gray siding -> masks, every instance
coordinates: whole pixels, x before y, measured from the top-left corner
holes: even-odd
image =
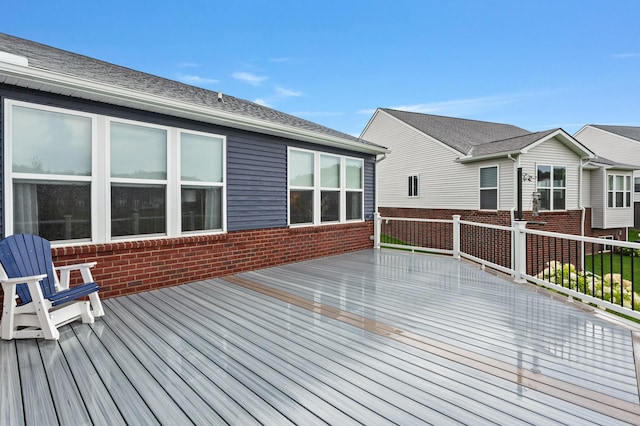
[[[343,150],[336,149],[250,132],[181,119],[148,112],[37,92],[30,90],[0,85],[0,101],[7,98],[46,105],[150,123],[223,135],[227,137],[227,227],[229,231],[283,227],[287,226],[287,145],[365,159],[365,192],[364,196],[365,218],[372,218],[375,206],[375,157]],[[0,140],[3,154],[4,140]],[[4,133],[0,131],[0,138],[4,138]],[[0,127],[5,124],[0,119]],[[5,203],[0,203],[1,209]]]

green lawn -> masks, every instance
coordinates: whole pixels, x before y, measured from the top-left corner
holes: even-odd
[[[622,259],[622,278],[628,280],[633,281],[635,291],[640,293],[640,257],[634,256],[633,275],[633,280],[631,273],[631,256],[621,256],[615,252],[612,257],[614,261],[612,262],[610,253],[600,253],[602,254],[588,255],[585,259],[585,269],[592,272],[597,275],[601,276],[610,273],[613,268],[613,274],[614,273],[620,273]],[[613,263],[613,267],[612,269],[610,264]]]

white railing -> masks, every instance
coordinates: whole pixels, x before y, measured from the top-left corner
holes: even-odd
[[[428,219],[385,217],[376,214],[375,227],[375,248],[382,247],[450,255],[456,258],[464,258],[510,275],[517,282],[531,282],[560,292],[569,296],[640,320],[640,296],[633,291],[636,258],[640,257],[640,244],[623,241],[603,239],[529,229],[525,221],[515,221],[511,227],[464,221],[457,214],[450,219]],[[609,265],[602,271],[620,269],[619,273],[630,272],[632,279],[627,281],[611,275],[607,278],[604,273],[598,275],[598,271],[588,271],[595,269],[595,258],[589,255],[599,256],[600,263]],[[625,267],[624,256],[630,257],[629,265]],[[604,256],[601,249],[606,246],[610,251]]]

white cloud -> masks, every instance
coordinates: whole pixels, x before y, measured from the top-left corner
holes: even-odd
[[[258,76],[254,74],[246,72],[236,72],[232,74],[232,77],[236,79],[250,84],[255,86],[259,86],[263,82],[269,78],[265,76]]]
[[[338,116],[343,115],[345,114],[341,112],[323,111],[299,111],[297,112],[292,112],[291,114],[296,116],[305,117],[321,117]]]
[[[279,58],[270,58],[269,61],[272,62],[277,63],[281,63],[290,62],[292,59],[288,57],[281,57]]]
[[[623,53],[619,54],[612,54],[611,57],[618,59],[625,59],[637,57],[640,57],[640,53]]]
[[[514,103],[522,100],[530,96],[530,94],[524,94],[503,94],[484,97],[465,99],[404,105],[398,105],[389,107],[392,109],[428,114],[433,114],[453,116],[465,116],[483,112],[492,109],[496,107]],[[376,110],[364,110],[360,113],[366,113],[371,114]]]
[[[207,78],[194,75],[180,75],[179,80],[186,83],[197,85],[206,85],[215,84],[219,82],[219,80],[211,78]]]
[[[271,107],[265,99],[261,98],[258,98],[254,100],[254,103],[267,107]]]
[[[298,97],[303,95],[303,92],[299,91],[295,91],[290,89],[284,88],[280,86],[276,86],[276,91],[280,96],[285,97]]]

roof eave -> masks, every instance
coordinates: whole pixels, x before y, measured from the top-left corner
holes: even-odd
[[[521,150],[513,150],[513,151],[494,153],[476,156],[472,155],[463,156],[458,158],[454,161],[461,163],[469,163],[478,161],[482,161],[505,157],[507,158],[514,155],[519,155],[523,153]]]
[[[307,130],[219,110],[212,108],[180,101],[174,99],[89,80],[79,78],[46,70],[4,62],[0,62],[0,83],[30,88],[38,90],[139,109],[193,120],[281,137],[368,154],[382,154],[390,152],[386,148]]]

